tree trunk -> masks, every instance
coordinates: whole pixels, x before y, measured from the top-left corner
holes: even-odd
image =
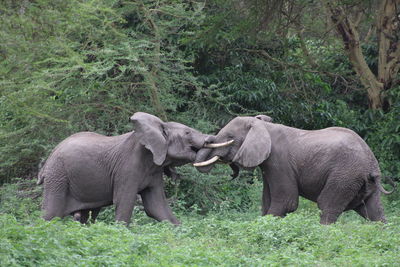
[[[400,0],[383,0],[380,4],[377,19],[377,34],[379,45],[378,68],[378,79],[383,85],[383,90],[387,90],[394,86],[395,79],[400,67],[400,17]]]
[[[362,52],[359,35],[354,25],[350,19],[345,13],[342,7],[338,6],[333,6],[332,2],[325,1],[325,4],[330,14],[330,17],[338,33],[341,37],[344,44],[345,51],[347,52],[349,59],[362,84],[368,92],[369,104],[372,109],[380,109],[382,106],[382,102],[381,93],[384,87],[383,83],[378,80],[369,67]]]

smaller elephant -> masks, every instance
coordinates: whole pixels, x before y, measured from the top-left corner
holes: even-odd
[[[93,222],[102,207],[114,204],[116,208],[116,220],[129,223],[135,203],[137,194],[141,196],[146,214],[159,221],[166,220],[174,224],[180,224],[170,209],[164,191],[163,172],[176,177],[176,172],[171,168],[195,161],[197,151],[206,145],[213,143],[214,137],[200,133],[196,130],[176,122],[164,122],[157,117],[143,112],[137,112],[130,118],[136,130],[122,135],[109,137],[90,132],[83,132],[72,135],[63,141],[54,149],[39,173],[38,183],[44,183],[44,196],[42,207],[44,213],[43,218],[49,220],[55,217],[74,216],[75,220],[85,223],[88,219],[90,210]]]
[[[390,194],[380,185],[381,174],[377,160],[364,140],[354,132],[346,128],[334,127],[319,130],[307,131],[273,123],[269,117],[262,115],[255,117],[237,117],[230,121],[216,136],[215,142],[234,143],[229,146],[215,148],[211,145],[198,151],[195,165],[200,172],[208,172],[218,160],[230,163],[237,174],[237,166],[248,168],[261,167],[263,177],[262,215],[271,214],[277,216],[283,216],[298,209],[299,195],[317,203],[321,211],[320,222],[324,224],[334,223],[342,212],[349,210],[354,210],[364,218],[374,221],[386,221],[380,198],[381,193]]]

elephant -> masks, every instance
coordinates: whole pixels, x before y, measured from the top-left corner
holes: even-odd
[[[334,127],[317,130],[304,130],[273,123],[270,117],[263,115],[253,117],[236,117],[218,132],[214,141],[218,143],[228,143],[232,145],[216,148],[210,147],[199,149],[194,165],[200,172],[209,172],[215,163],[219,161],[246,168],[261,167],[263,179],[262,204],[262,215],[269,214],[282,217],[298,208],[299,195],[316,203],[321,210],[320,223],[325,224],[335,223],[342,212],[349,210],[354,210],[365,219],[386,222],[380,198],[381,193],[391,194],[380,185],[381,174],[377,160],[365,141],[349,128]]]
[[[55,217],[64,217],[72,214],[74,219],[83,223],[87,221],[91,210],[93,221],[102,207],[114,204],[116,208],[115,219],[128,224],[131,218],[137,194],[141,196],[146,214],[159,221],[167,220],[173,224],[180,224],[168,205],[164,190],[163,173],[166,169],[195,161],[197,151],[207,144],[211,144],[215,137],[201,133],[194,129],[176,122],[164,122],[156,116],[142,112],[137,112],[130,119],[134,125],[134,131],[117,136],[106,136],[91,132],[82,132],[71,135],[55,147],[39,173],[38,178],[38,184],[44,183],[42,210],[44,220],[50,220]]]

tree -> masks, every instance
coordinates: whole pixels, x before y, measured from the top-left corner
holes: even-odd
[[[397,87],[399,80],[398,76],[400,65],[400,0],[340,0],[328,1],[282,0],[253,0],[247,1],[237,0],[231,5],[231,9],[236,11],[236,29],[231,31],[234,38],[257,35],[258,45],[262,42],[264,47],[259,46],[257,51],[260,57],[286,67],[313,73],[319,73],[330,76],[347,76],[345,79],[358,80],[367,94],[369,101],[369,107],[373,109],[389,109],[391,104],[387,98],[387,91]],[[323,60],[322,55],[315,52],[307,46],[307,42],[319,42],[320,46],[327,47],[331,46],[339,53],[344,52],[350,64],[350,70],[355,72],[355,76],[351,73],[335,73],[328,69],[324,69],[317,61]],[[290,49],[289,40],[297,37],[305,64],[294,64],[285,57]],[[371,61],[371,55],[365,55],[365,46],[376,46],[378,51]],[[273,44],[278,39],[284,54],[273,55],[266,52],[276,50]],[[235,23],[235,19],[230,12],[231,19],[228,23]],[[360,86],[353,81],[351,87],[356,88]],[[343,51],[339,49],[338,44],[342,44]],[[334,29],[338,34],[332,34]],[[257,42],[253,41],[255,47],[257,46]],[[266,47],[265,43],[272,44]],[[215,2],[225,2],[220,0]]]
[[[367,90],[371,109],[381,109],[385,104],[385,90],[388,90],[399,83],[397,76],[400,66],[400,0],[382,0],[376,7],[375,11],[376,21],[376,31],[378,46],[378,73],[373,73],[367,63],[363,54],[359,32],[357,28],[363,14],[361,12],[356,21],[352,20],[350,15],[338,1],[334,2],[324,1],[327,10],[334,27],[344,43],[344,48],[353,67],[365,89]]]

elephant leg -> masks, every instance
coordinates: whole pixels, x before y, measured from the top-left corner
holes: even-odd
[[[155,186],[153,187],[149,187],[144,190],[140,192],[142,199],[144,208],[147,215],[159,221],[167,220],[173,224],[177,225],[181,224],[173,214],[171,209],[168,205],[163,186]]]
[[[135,197],[130,197],[126,199],[122,199],[115,202],[116,207],[115,214],[116,221],[124,222],[125,224],[129,224],[131,220],[132,215],[135,204]],[[131,195],[136,196],[136,192]]]
[[[65,214],[64,213],[65,206],[66,200],[66,196],[67,186],[61,182],[57,187],[50,184],[45,183],[43,204],[42,205],[42,209],[44,212],[43,219],[48,221],[54,218],[54,217],[58,217],[63,218]]]
[[[91,223],[95,223],[97,217],[101,209],[101,207],[97,208],[95,208],[91,210],[91,217],[90,221]]]
[[[82,224],[86,224],[89,218],[89,212],[90,210],[88,209],[84,209],[86,210],[82,210],[81,213],[81,217],[80,221]]]
[[[381,203],[380,197],[380,193],[377,189],[370,197],[364,201],[361,205],[354,209],[357,213],[363,217],[368,220],[375,221],[380,221],[386,223],[386,219],[384,213],[383,207]]]
[[[320,194],[317,200],[318,207],[321,210],[320,221],[321,224],[328,224],[335,223],[340,215],[344,212],[346,208],[349,204],[354,198],[357,194],[361,188],[363,183],[362,180],[357,183],[356,180],[351,183],[349,183],[349,179],[346,177],[328,177],[327,182]],[[347,181],[348,183],[344,184],[344,181]]]
[[[270,214],[275,216],[284,217],[289,213],[293,212],[297,209],[299,200],[298,201],[298,196],[294,197],[288,197],[284,198],[276,199],[272,196],[271,205],[269,209],[266,214],[268,215]]]
[[[270,203],[269,208],[266,214],[270,214],[275,216],[284,217],[288,213],[295,211],[297,209],[299,200],[299,195],[296,181],[291,180],[287,175],[286,177],[278,174],[274,175],[267,175],[268,179],[268,186],[263,188],[265,189],[269,187],[270,195]],[[267,192],[263,192],[263,201],[265,194]],[[278,177],[280,179],[274,179]],[[268,204],[268,201],[265,203]]]
[[[269,186],[266,180],[264,179],[263,185],[262,202],[262,216],[266,215],[269,209],[270,209],[271,203],[271,195]]]
[[[126,182],[120,181],[119,179],[115,179],[113,195],[113,202],[115,206],[115,217],[116,221],[124,222],[126,224],[130,223],[134,207],[136,203],[136,196],[138,191],[137,187],[134,183],[134,179],[130,180]]]

